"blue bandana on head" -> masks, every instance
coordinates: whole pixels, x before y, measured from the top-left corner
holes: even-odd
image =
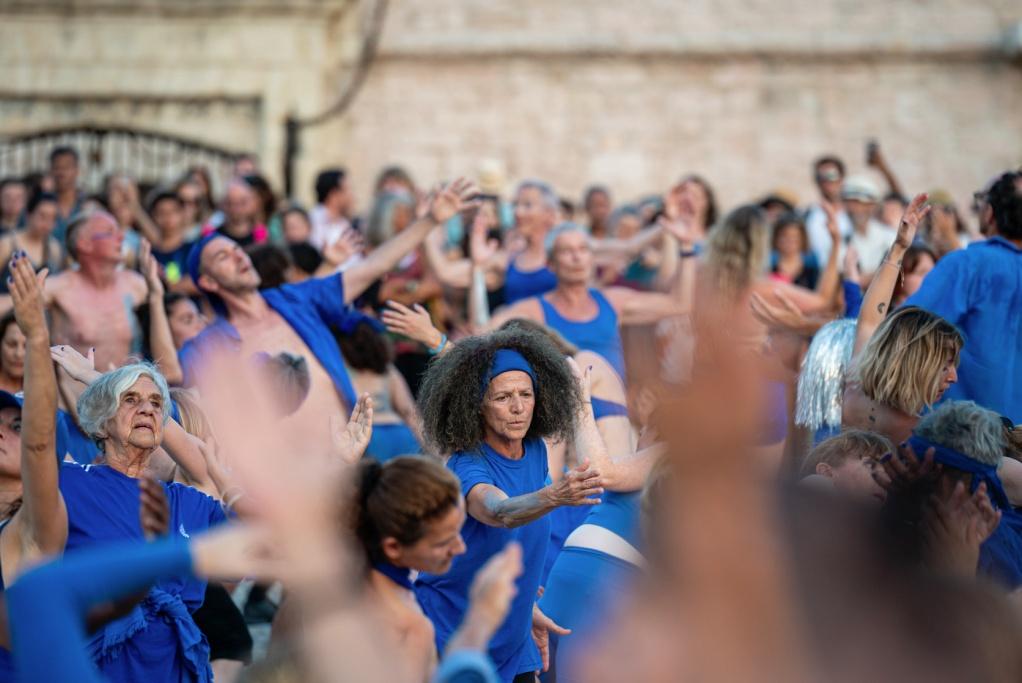
[[[186,265],[187,273],[200,291],[204,291],[198,283],[200,272],[201,259],[202,251],[213,239],[224,236],[215,231],[202,237],[199,241],[195,243],[188,255]]]
[[[227,316],[227,309],[225,304],[221,298],[217,295],[206,291],[199,285],[198,280],[200,274],[201,258],[202,252],[207,245],[216,237],[225,237],[217,232],[213,232],[204,236],[193,246],[188,255],[186,266],[187,272],[198,290],[204,294],[217,314],[223,316]]]
[[[512,349],[498,349],[494,355],[493,361],[488,373],[486,382],[487,386],[496,377],[501,374],[512,371],[519,371],[524,372],[529,375],[535,389],[536,381],[536,376],[531,366],[522,354]]]
[[[932,442],[919,436],[914,435],[907,441],[921,460],[928,449],[934,449],[934,463],[943,465],[973,475],[969,492],[975,492],[981,482],[985,482],[987,486],[987,491],[991,501],[996,508],[1003,509],[1011,509],[1010,503],[1001,481],[998,476],[996,466],[984,464],[967,455],[947,447]]]
[[[339,331],[346,335],[352,335],[359,324],[366,323],[378,334],[387,332],[386,327],[377,319],[354,309],[350,309],[345,312],[344,319],[339,327]]]

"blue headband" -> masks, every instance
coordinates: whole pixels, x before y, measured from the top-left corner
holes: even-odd
[[[196,286],[200,291],[204,291],[197,281],[200,274],[201,256],[204,249],[209,242],[218,237],[224,237],[219,233],[215,231],[204,236],[198,241],[194,245],[189,252],[186,265],[187,272]]]
[[[496,377],[501,374],[512,371],[519,371],[524,372],[529,375],[535,389],[536,381],[536,376],[531,366],[522,354],[512,349],[498,349],[495,354],[487,376],[486,386]]]
[[[344,318],[338,329],[342,334],[347,335],[353,334],[358,325],[364,323],[369,325],[376,333],[381,334],[387,331],[385,326],[377,319],[352,308],[347,308],[344,312]]]
[[[928,449],[934,449],[934,462],[973,475],[969,492],[975,492],[981,482],[985,482],[987,486],[987,492],[994,506],[1000,509],[1011,509],[1010,503],[1001,481],[998,476],[996,466],[982,463],[969,456],[952,449],[937,444],[918,436],[914,435],[907,441],[921,460]]]

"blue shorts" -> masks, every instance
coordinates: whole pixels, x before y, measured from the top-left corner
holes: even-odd
[[[641,570],[633,564],[596,550],[569,546],[561,549],[548,578],[543,596],[539,602],[540,609],[558,625],[573,630],[570,635],[559,637],[556,644],[556,650],[551,666],[556,668],[557,683],[570,683],[579,680],[572,664],[579,655],[584,655],[594,636],[624,597]]]
[[[421,453],[421,447],[410,428],[402,423],[374,425],[370,442],[366,450],[366,456],[371,457],[382,463],[399,456],[406,455],[416,455]]]

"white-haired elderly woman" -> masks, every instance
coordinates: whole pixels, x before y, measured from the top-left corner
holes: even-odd
[[[930,563],[972,575],[978,572],[1013,590],[1022,585],[1022,515],[1014,510],[997,473],[1007,447],[1002,420],[997,414],[970,401],[953,401],[942,404],[921,419],[897,456],[884,458],[884,468],[887,478],[879,477],[891,492],[889,499],[904,514],[922,522],[927,531],[926,547]]]
[[[153,364],[136,363],[102,374],[80,368],[76,378],[88,385],[77,401],[78,420],[83,430],[101,446],[102,461],[91,465],[63,464],[60,474],[60,489],[66,506],[68,522],[67,554],[87,546],[131,539],[144,540],[139,520],[139,479],[148,471],[151,459],[165,443],[168,453],[182,464],[202,457],[196,443],[169,415],[171,402],[167,382]],[[105,679],[112,681],[212,681],[207,643],[190,616],[202,603],[206,581],[180,578],[157,582],[149,590],[144,601],[126,617],[110,623],[92,638],[91,653]],[[169,530],[183,539],[226,521],[225,509],[221,502],[191,487],[175,483],[163,483],[170,510]]]

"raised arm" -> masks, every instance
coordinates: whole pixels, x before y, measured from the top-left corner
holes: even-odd
[[[924,192],[915,196],[903,215],[894,242],[873,278],[862,304],[857,323],[853,357],[857,357],[862,348],[886,317],[896,283],[901,274],[902,261],[906,251],[914,239],[919,224],[931,208],[925,205],[927,196]]]
[[[611,259],[624,257],[633,258],[637,256],[645,249],[653,245],[664,234],[661,225],[654,225],[644,228],[629,239],[608,238],[593,240],[593,251],[595,259],[599,263]]]
[[[883,175],[888,185],[889,191],[900,196],[904,196],[902,187],[881,151],[879,144],[873,144],[869,149],[868,161],[869,165],[876,169]]]
[[[469,205],[468,199],[477,192],[472,184],[464,178],[459,178],[432,195],[417,219],[412,225],[377,248],[361,262],[352,266],[343,274],[345,303],[350,303],[365,291],[370,285],[395,267],[402,258],[422,243],[432,228],[442,224]]]
[[[601,503],[600,499],[591,497],[600,495],[603,491],[601,475],[596,469],[591,468],[588,462],[584,462],[563,476],[561,480],[532,493],[511,497],[494,485],[486,483],[476,484],[469,492],[466,498],[468,514],[488,526],[514,528],[525,525],[562,506],[594,505]]]
[[[164,293],[164,285],[159,273],[159,264],[153,255],[150,242],[144,238],[140,246],[139,259],[140,272],[144,275],[147,287],[147,301],[149,306],[150,334],[150,352],[153,359],[170,385],[180,385],[183,381],[183,372],[177,354],[163,301]]]
[[[574,443],[576,457],[580,460],[587,460],[600,472],[604,487],[613,491],[633,491],[641,489],[647,478],[653,463],[661,449],[653,447],[637,453],[617,453],[612,456],[602,438],[593,415],[590,392],[591,368],[581,369],[573,359],[568,359],[582,391],[583,397],[583,404],[578,420]]]
[[[56,423],[57,393],[56,377],[49,353],[49,336],[45,318],[43,287],[46,275],[45,270],[37,276],[28,258],[22,252],[12,260],[10,288],[17,322],[26,337],[26,354],[24,384],[24,399],[21,422],[21,475],[23,487],[23,503],[15,519],[21,542],[21,560],[62,551],[67,538],[67,514],[58,486],[59,466],[56,454]]]

